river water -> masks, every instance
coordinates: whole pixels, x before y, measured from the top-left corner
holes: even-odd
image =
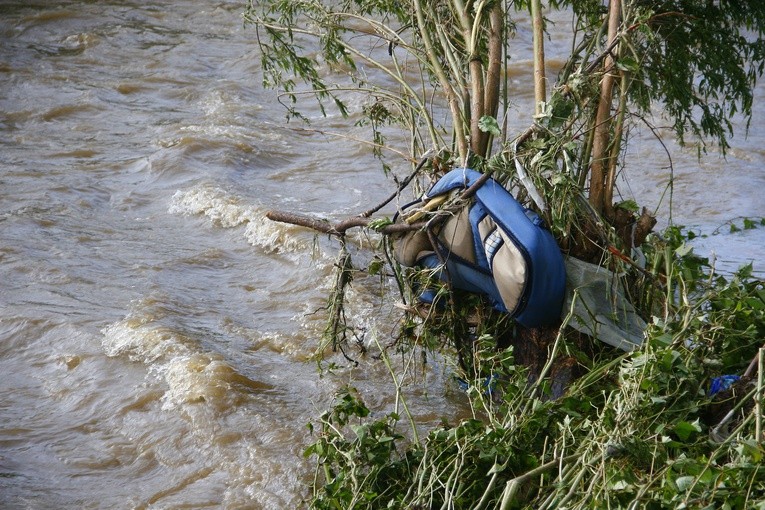
[[[300,508],[313,470],[301,454],[311,439],[306,426],[326,409],[337,389],[349,382],[358,387],[374,413],[385,414],[397,405],[385,364],[368,356],[353,370],[338,357],[339,370],[321,377],[311,358],[324,325],[321,310],[329,288],[337,245],[304,230],[271,223],[263,217],[268,209],[291,210],[339,218],[362,211],[388,194],[391,187],[365,145],[287,124],[275,93],[261,88],[254,28],[241,26],[242,1],[155,0],[139,1],[0,1],[0,507],[14,509],[103,508]],[[756,115],[749,138],[737,137],[726,161],[714,154],[697,161],[695,152],[669,143],[674,171],[673,220],[709,234],[697,247],[717,254],[723,267],[732,268],[758,258],[765,228],[729,233],[728,221],[765,217],[762,117]],[[621,188],[626,195],[655,209],[667,224],[668,198],[661,199],[670,175],[661,146],[647,133],[636,132]],[[424,432],[443,418],[452,420],[465,411],[462,395],[449,383],[449,362],[432,360],[405,392],[415,419]],[[390,291],[387,281],[359,278],[349,296],[349,312],[367,344],[386,343],[399,315],[378,296]],[[518,131],[529,123],[528,26],[520,23],[514,58],[515,105],[509,115]],[[334,114],[325,119],[309,108],[321,128],[363,138],[369,133]],[[358,239],[360,264],[371,240]],[[409,169],[403,163],[393,171],[403,176]]]

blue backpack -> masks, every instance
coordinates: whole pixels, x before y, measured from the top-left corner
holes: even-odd
[[[560,320],[566,285],[566,275],[562,254],[553,236],[536,213],[521,206],[505,188],[493,179],[489,179],[476,192],[473,199],[434,229],[436,244],[435,248],[424,230],[412,232],[394,238],[394,250],[396,258],[403,266],[431,268],[441,280],[450,282],[453,287],[485,296],[497,310],[508,313],[527,328],[553,324]],[[474,170],[458,168],[446,173],[416,204],[423,204],[456,190],[467,189],[483,175]]]

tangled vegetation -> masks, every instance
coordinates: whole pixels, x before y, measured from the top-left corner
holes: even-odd
[[[315,431],[317,440],[305,452],[317,458],[317,475],[311,508],[350,508],[503,508],[591,508],[720,508],[743,509],[765,507],[761,411],[755,408],[762,398],[762,379],[752,372],[724,391],[709,395],[714,379],[727,374],[744,374],[765,339],[765,285],[743,268],[730,280],[715,274],[708,261],[693,255],[679,229],[672,228],[662,241],[657,235],[650,238],[652,264],[667,269],[663,314],[653,317],[644,347],[628,354],[604,349],[596,358],[583,360],[588,370],[557,399],[551,399],[550,379],[541,378],[529,385],[528,370],[515,362],[512,349],[498,350],[494,339],[487,334],[476,339],[473,369],[460,375],[466,382],[476,418],[440,427],[416,442],[404,437],[408,422],[395,414],[372,420],[362,396],[350,387],[321,418]],[[560,338],[549,359],[574,347],[564,338]]]
[[[752,90],[765,65],[765,3],[674,0],[550,1],[548,8],[571,10],[572,53],[551,88],[546,85],[541,0],[454,0],[421,1],[349,0],[336,2],[265,0],[248,4],[245,20],[255,25],[261,50],[264,85],[279,88],[289,118],[302,118],[299,99],[308,96],[372,129],[370,146],[396,184],[388,200],[354,217],[334,222],[274,211],[269,218],[299,224],[335,237],[340,244],[335,287],[328,300],[328,325],[320,353],[331,347],[351,358],[352,319],[345,315],[344,298],[356,269],[346,245],[346,232],[358,227],[382,233],[382,244],[367,271],[396,280],[405,309],[397,349],[441,349],[457,357],[475,418],[437,428],[421,439],[413,422],[394,413],[373,419],[361,395],[349,387],[313,427],[316,440],[305,452],[318,463],[310,507],[320,509],[379,508],[535,508],[765,508],[765,472],[762,468],[762,372],[758,354],[765,339],[765,286],[745,267],[729,279],[716,274],[712,263],[695,255],[686,242],[695,235],[673,226],[661,234],[651,232],[656,220],[633,201],[619,199],[616,181],[631,125],[649,122],[651,110],[659,104],[681,142],[688,134],[698,136],[700,153],[710,141],[725,150],[733,113],[751,116]],[[619,351],[569,327],[575,314],[565,309],[559,325],[525,330],[475,296],[461,295],[446,282],[435,282],[428,270],[401,267],[392,256],[395,235],[415,229],[429,231],[443,210],[425,211],[422,221],[409,224],[374,215],[387,204],[403,202],[404,191],[415,196],[447,170],[464,165],[492,176],[543,218],[565,254],[610,269],[647,326],[641,348],[628,352]],[[512,97],[507,68],[515,25],[511,13],[527,9],[534,24],[535,107],[528,130],[512,136],[505,120]],[[438,310],[419,307],[416,296],[423,285],[440,287],[448,305]],[[395,177],[390,154],[402,156],[413,169],[406,178]],[[408,132],[409,147],[393,147],[387,142],[394,128]],[[363,96],[360,112],[351,112],[348,97]]]

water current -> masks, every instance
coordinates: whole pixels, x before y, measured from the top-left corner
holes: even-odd
[[[311,358],[324,325],[321,309],[330,285],[337,245],[303,230],[267,221],[264,212],[273,208],[343,218],[380,201],[392,188],[365,145],[351,141],[370,134],[332,111],[326,120],[309,104],[306,110],[323,129],[349,135],[345,140],[288,123],[274,91],[262,89],[254,28],[242,26],[243,1],[0,1],[0,507],[12,509],[104,508],[299,508],[313,471],[301,454],[311,438],[305,425],[318,417],[341,386],[352,381],[375,413],[385,414],[395,406],[395,394],[383,363],[370,358],[321,378]],[[758,272],[765,228],[729,233],[729,221],[765,217],[762,116],[755,115],[748,138],[738,135],[726,160],[712,152],[699,161],[694,151],[669,142],[673,167],[650,132],[635,131],[620,191],[657,211],[664,225],[671,219],[706,234],[696,248],[717,255],[723,268],[753,261]],[[406,391],[414,418],[424,429],[464,412],[463,396],[450,384],[448,364],[435,360]],[[349,297],[349,311],[368,345],[390,341],[387,331],[399,315],[378,297],[389,290],[387,281],[357,279]],[[519,131],[529,123],[529,41],[527,24],[519,23],[513,58],[514,105],[509,118]],[[564,43],[552,39],[550,53],[566,53]],[[364,258],[369,239],[359,238],[357,256]],[[665,190],[671,176],[674,180],[672,210]],[[765,89],[760,87],[756,99],[759,113]],[[404,175],[409,169],[403,162],[394,172]]]

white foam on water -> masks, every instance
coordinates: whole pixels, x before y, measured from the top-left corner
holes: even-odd
[[[255,205],[241,203],[241,199],[220,188],[206,184],[198,184],[187,190],[177,191],[172,198],[168,213],[186,215],[203,215],[209,218],[213,225],[226,228],[244,227],[244,237],[252,245],[262,249],[267,253],[290,253],[297,254],[305,252],[309,247],[309,243],[299,236],[300,229],[280,223],[274,222],[265,217],[266,211]]]
[[[125,428],[151,431],[151,436],[139,438],[143,454],[174,470],[173,479],[156,487],[135,504],[149,508],[170,508],[187,505],[189,501],[203,502],[215,500],[225,508],[248,506],[257,501],[260,508],[292,508],[301,496],[293,491],[285,492],[284,487],[300,487],[302,472],[292,460],[283,465],[279,459],[286,455],[297,460],[302,443],[300,436],[305,434],[303,426],[279,426],[278,420],[284,413],[285,403],[271,384],[253,380],[240,373],[218,353],[206,352],[201,341],[159,323],[165,316],[150,298],[136,303],[130,316],[103,329],[103,349],[111,357],[123,356],[147,366],[146,386],[159,389],[156,414],[142,413],[143,404],[133,412],[127,411],[123,421],[128,424],[149,420],[143,427],[129,426]]]
[[[254,381],[236,371],[220,354],[205,351],[200,341],[170,327],[159,324],[152,319],[150,307],[104,328],[102,343],[105,353],[111,357],[125,355],[132,361],[147,365],[149,372],[160,378],[167,386],[162,398],[164,410],[176,409],[188,404],[208,404],[218,412],[241,404],[247,395],[272,388],[267,384]]]
[[[191,346],[186,344],[192,340],[184,338],[169,328],[142,324],[143,321],[132,318],[128,318],[104,328],[102,344],[107,355],[111,357],[126,355],[133,361],[151,365],[158,363],[165,363],[169,360],[179,356],[189,356],[194,352]]]

